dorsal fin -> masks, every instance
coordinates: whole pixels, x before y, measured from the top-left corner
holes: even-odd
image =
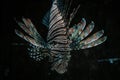
[[[49,27],[49,23],[50,15],[50,11],[48,11],[45,15],[42,20],[42,23],[47,27]]]

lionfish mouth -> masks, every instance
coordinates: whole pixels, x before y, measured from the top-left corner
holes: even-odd
[[[51,69],[51,70],[55,70],[56,71],[60,74],[62,74],[66,72],[67,70],[68,65],[68,61],[59,60],[58,62],[54,63],[52,68]],[[61,62],[60,63],[60,61],[61,61]]]
[[[67,46],[66,44],[66,47],[62,48],[61,49],[59,45],[56,50],[56,48],[53,48],[50,52],[52,58],[52,62],[53,62],[51,70],[54,70],[61,74],[65,73],[67,71],[68,63],[70,59],[71,55],[70,54],[71,49],[70,49],[69,45]],[[56,51],[57,50],[59,51]]]

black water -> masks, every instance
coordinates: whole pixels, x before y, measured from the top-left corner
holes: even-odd
[[[11,0],[5,0],[3,1],[2,2],[1,13],[2,25],[0,28],[0,32],[2,32],[1,36],[1,50],[2,48],[0,55],[0,80],[105,80],[120,80],[119,73],[120,75],[120,61],[116,61],[112,64],[108,62],[106,62],[98,63],[97,60],[100,59],[119,57],[120,57],[120,42],[119,44],[120,39],[120,35],[119,30],[120,30],[119,19],[120,19],[119,15],[119,3],[114,0],[73,0],[73,4],[72,7],[76,7],[80,3],[81,6],[71,25],[78,23],[81,19],[83,16],[87,21],[88,24],[92,19],[95,23],[95,28],[93,32],[100,31],[98,30],[104,29],[105,31],[105,35],[109,36],[108,37],[108,40],[104,43],[96,47],[89,49],[77,51],[72,51],[71,53],[72,57],[70,62],[69,63],[68,71],[65,74],[61,75],[53,71],[50,71],[50,64],[46,59],[40,62],[36,62],[33,60],[29,58],[26,48],[27,48],[26,41],[23,40],[14,34],[14,29],[20,29],[16,23],[15,24],[14,18],[16,18],[19,20],[23,17],[30,18],[36,26],[37,29],[40,33],[44,39],[46,39],[47,31],[47,29],[41,22],[43,16],[50,7],[50,0],[23,0],[25,1],[19,0],[15,0],[17,1]],[[26,45],[21,45],[17,46],[13,45],[13,43],[22,43]]]

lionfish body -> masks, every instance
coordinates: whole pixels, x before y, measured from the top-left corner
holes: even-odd
[[[22,38],[29,42],[31,47],[29,49],[28,47],[30,57],[36,60],[36,61],[40,61],[40,60],[44,59],[44,57],[48,56],[50,61],[53,63],[51,69],[56,71],[61,74],[67,71],[68,62],[69,62],[71,56],[70,53],[71,50],[77,50],[89,48],[95,46],[96,46],[102,43],[106,40],[106,36],[102,37],[102,36],[104,32],[103,30],[97,32],[91,36],[87,38],[88,35],[90,34],[94,27],[94,22],[92,21],[86,28],[86,20],[83,18],[80,23],[77,24],[70,28],[70,23],[77,11],[79,7],[74,10],[73,11],[71,14],[70,13],[68,18],[68,13],[69,9],[68,5],[62,5],[61,0],[53,0],[51,9],[47,12],[43,19],[42,23],[48,28],[47,42],[44,41],[44,40],[38,32],[35,27],[32,23],[30,19],[27,19],[23,18],[23,23],[21,22],[17,22],[18,24],[28,35],[26,35],[21,32],[17,30],[15,30],[16,34]]]

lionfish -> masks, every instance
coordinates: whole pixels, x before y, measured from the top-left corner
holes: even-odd
[[[71,1],[67,4],[62,5],[64,4],[60,1],[62,0],[52,0],[52,5],[50,9],[45,15],[43,18],[42,22],[48,29],[47,39],[46,42],[38,32],[33,24],[30,19],[26,18],[22,18],[22,22],[17,21],[18,25],[27,33],[27,35],[15,29],[15,32],[17,35],[25,40],[30,43],[30,48],[29,46],[28,50],[30,57],[37,61],[40,61],[46,57],[48,57],[50,62],[52,62],[51,67],[52,65],[51,70],[55,70],[57,72],[61,74],[65,73],[67,71],[68,63],[70,60],[71,56],[70,52],[72,51],[70,50],[77,50],[89,48],[96,46],[104,42],[107,38],[106,36],[103,36],[104,32],[104,30],[101,30],[95,33],[89,37],[88,36],[92,31],[95,25],[93,21],[91,21],[91,23],[86,26],[86,21],[83,17],[82,19],[77,25],[76,23],[73,27],[69,27],[71,22],[78,10],[79,6],[76,8],[70,13],[67,11],[71,11],[70,10]],[[66,1],[66,3],[69,2],[67,1]]]

